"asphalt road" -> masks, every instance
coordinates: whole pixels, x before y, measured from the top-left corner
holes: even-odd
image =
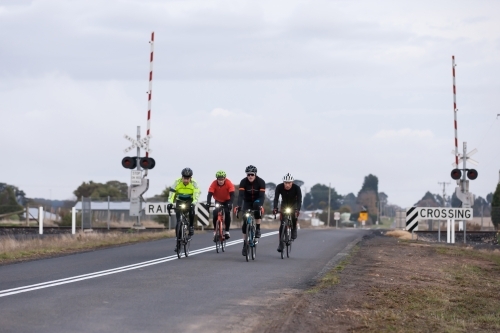
[[[361,230],[307,229],[299,230],[298,239],[294,242],[291,257],[282,260],[276,250],[278,237],[275,230],[263,230],[263,236],[258,244],[257,259],[247,263],[241,253],[242,246],[238,230],[233,230],[230,241],[239,241],[235,244],[228,246],[225,253],[216,254],[210,233],[195,235],[192,240],[190,257],[178,260],[174,251],[174,239],[168,239],[4,266],[0,267],[0,332],[208,332],[212,331],[239,332],[256,325],[255,314],[273,302],[283,290],[301,290],[308,287],[316,276],[328,262],[348,244],[366,232]]]

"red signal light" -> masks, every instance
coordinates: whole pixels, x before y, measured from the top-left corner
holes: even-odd
[[[473,169],[469,169],[467,172],[467,176],[470,180],[474,180],[478,177],[478,173],[477,170]]]
[[[462,171],[459,169],[453,169],[451,172],[451,178],[455,180],[459,180],[462,176]]]
[[[132,169],[136,168],[137,164],[137,161],[135,157],[127,157],[129,156],[122,158],[122,165],[123,167],[128,169]]]
[[[140,159],[140,166],[145,169],[153,169],[155,165],[155,160],[152,158],[146,157],[144,157]]]

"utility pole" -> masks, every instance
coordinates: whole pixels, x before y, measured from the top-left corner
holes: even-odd
[[[438,182],[439,185],[443,185],[443,198],[445,207],[447,206],[446,203],[446,185],[450,185],[452,183],[448,182]],[[451,206],[451,201],[450,204]]]
[[[330,214],[331,198],[331,183],[329,183],[329,187],[328,202],[328,211],[327,224],[329,228],[330,225]]]

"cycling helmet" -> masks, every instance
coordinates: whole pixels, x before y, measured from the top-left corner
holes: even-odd
[[[294,178],[292,174],[291,173],[287,173],[284,177],[283,175],[283,182],[293,182],[294,180]]]
[[[192,169],[188,168],[184,168],[181,173],[182,176],[185,177],[192,177],[193,173]]]
[[[257,168],[255,166],[251,165],[250,165],[246,167],[245,172],[248,173],[257,173]]]
[[[222,170],[218,170],[220,171],[217,171],[215,176],[217,177],[215,178],[226,178],[226,172]]]

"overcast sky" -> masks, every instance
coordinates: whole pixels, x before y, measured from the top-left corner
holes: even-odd
[[[263,180],[278,183],[287,171],[310,187],[317,183],[330,184],[341,194],[358,193],[365,176],[371,173],[379,177],[379,190],[387,193],[390,202],[405,207],[417,202],[427,191],[442,193],[438,182],[450,181],[454,146],[451,56],[456,56],[459,147],[466,140],[470,149],[477,148],[478,179],[470,183],[470,190],[481,197],[495,190],[500,168],[500,104],[500,1],[385,1],[206,0],[192,1],[45,0],[35,1],[0,1],[0,152],[3,158],[0,181],[20,187],[28,196],[67,200],[83,181],[105,182],[111,180],[130,181],[130,172],[120,166],[129,143],[122,135],[134,136],[139,125],[144,136],[146,128],[150,33],[155,31],[155,53],[151,127],[151,149],[157,165],[150,173],[150,188],[146,196],[158,194],[188,166],[192,168],[205,196],[217,169],[224,169],[235,183],[239,183],[248,164],[256,165]],[[446,191],[451,195],[453,183]]]

